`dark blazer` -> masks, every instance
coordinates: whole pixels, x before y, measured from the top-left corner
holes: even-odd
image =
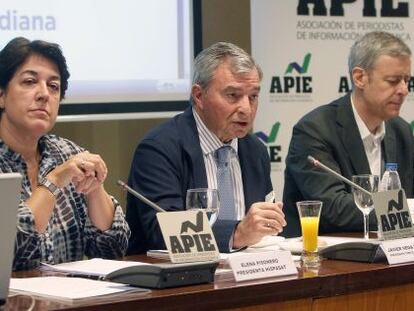
[[[349,179],[355,174],[370,174],[370,169],[359,131],[354,117],[350,100],[350,93],[327,105],[319,107],[304,116],[294,127],[286,161],[285,180],[283,199],[287,225],[282,233],[285,237],[299,236],[301,232],[297,209],[295,205],[297,201],[314,199],[323,201],[320,224],[320,232],[324,233],[334,232],[357,231],[363,230],[363,216],[354,203],[350,186],[337,179],[319,168],[313,167],[307,160],[307,156],[311,155],[332,169]],[[398,162],[398,170],[402,185],[408,197],[413,196],[413,157],[414,153],[413,136],[409,124],[399,117],[397,117],[385,122],[386,134],[382,143],[382,152],[386,162]],[[376,229],[377,222],[373,211],[370,216],[370,229]]]
[[[207,179],[204,161],[197,130],[191,107],[150,132],[139,144],[135,152],[131,167],[128,185],[168,211],[185,210],[186,189],[207,187]],[[264,201],[266,196],[272,189],[270,177],[270,160],[265,146],[254,135],[248,135],[238,141],[238,153],[242,174],[246,210],[255,202]],[[165,245],[153,210],[133,196],[128,195],[126,217],[132,232],[129,243],[128,254],[135,254],[144,252],[150,249],[164,249]],[[237,222],[231,221],[217,220],[213,227],[213,231],[218,245],[221,252],[229,251],[229,243]]]

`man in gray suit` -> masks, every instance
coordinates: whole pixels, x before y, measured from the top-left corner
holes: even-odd
[[[351,92],[327,105],[319,107],[304,116],[294,127],[286,162],[284,195],[283,199],[287,225],[282,234],[289,237],[301,235],[300,223],[296,206],[296,201],[307,200],[322,200],[323,204],[320,223],[320,232],[363,231],[363,216],[356,206],[349,186],[336,178],[309,163],[307,159],[309,154],[348,179],[357,174],[373,174],[381,176],[385,162],[397,162],[402,185],[408,197],[413,195],[413,158],[414,152],[413,137],[409,124],[399,117],[400,109],[408,92],[408,85],[411,74],[411,51],[403,41],[393,35],[383,32],[370,32],[358,39],[351,48],[348,60],[349,72],[353,87]],[[377,229],[377,224],[374,213],[370,214],[370,230]]]

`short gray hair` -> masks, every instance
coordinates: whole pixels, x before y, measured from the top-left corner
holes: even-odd
[[[200,52],[195,59],[193,71],[193,84],[198,84],[205,90],[207,89],[213,77],[215,71],[219,65],[228,60],[230,61],[231,71],[235,74],[245,74],[249,73],[256,68],[261,81],[263,74],[261,68],[249,54],[239,47],[234,44],[226,42],[217,42]]]
[[[393,57],[411,57],[411,51],[407,44],[395,35],[386,32],[378,31],[370,32],[361,37],[355,42],[351,48],[348,60],[348,68],[350,77],[353,85],[352,74],[352,70],[356,67],[360,67],[369,72],[373,67],[375,62],[380,56],[385,55]]]

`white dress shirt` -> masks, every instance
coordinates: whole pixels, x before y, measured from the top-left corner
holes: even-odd
[[[375,134],[371,133],[359,115],[354,105],[352,95],[351,98],[351,102],[354,115],[364,147],[367,158],[370,166],[371,174],[378,175],[381,179],[382,167],[382,159],[383,159],[381,147],[381,143],[385,135],[385,122],[383,121],[377,130]]]

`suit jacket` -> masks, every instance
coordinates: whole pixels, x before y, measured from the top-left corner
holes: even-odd
[[[191,107],[152,131],[140,142],[135,152],[131,167],[128,185],[168,211],[185,210],[186,189],[207,187],[207,179],[204,161],[197,130]],[[253,135],[248,135],[238,141],[238,152],[242,175],[246,210],[255,202],[264,201],[266,196],[272,189],[270,177],[270,160],[265,146]],[[128,194],[126,217],[132,232],[129,245],[128,254],[142,253],[150,249],[158,249],[165,248],[165,246],[154,211],[148,206],[132,196]],[[229,251],[229,243],[238,221],[217,220],[213,227],[213,231],[219,248],[221,252]]]
[[[350,186],[337,179],[330,174],[310,164],[306,158],[309,154],[350,180],[355,174],[371,174],[370,169],[360,134],[353,113],[349,93],[343,97],[327,105],[319,107],[304,116],[294,127],[286,162],[284,191],[283,196],[284,208],[287,224],[282,234],[289,237],[301,235],[299,218],[295,202],[303,200],[323,200],[320,224],[320,232],[334,232],[357,231],[363,230],[363,217],[354,202]],[[385,122],[386,133],[382,143],[382,152],[385,162],[396,162],[402,185],[408,197],[413,195],[413,158],[414,152],[413,137],[409,124],[399,117],[397,117]],[[377,223],[374,211],[370,216],[370,229],[376,229]]]

